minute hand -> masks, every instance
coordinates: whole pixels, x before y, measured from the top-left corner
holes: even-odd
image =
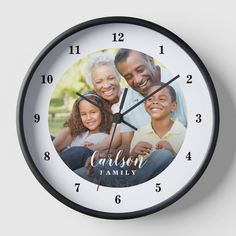
[[[141,104],[146,100],[152,96],[156,93],[158,92],[167,86],[174,81],[180,77],[180,75],[177,75],[159,88],[151,93],[147,96],[145,97],[133,106],[129,108],[129,109],[122,113],[122,115],[125,115],[132,110]]]

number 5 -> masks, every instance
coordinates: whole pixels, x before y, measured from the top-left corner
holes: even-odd
[[[160,188],[161,183],[156,183],[156,189],[155,190],[156,192],[160,192],[161,190],[161,186]]]

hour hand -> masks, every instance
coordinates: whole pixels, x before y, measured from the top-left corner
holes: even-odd
[[[127,92],[127,88],[125,88],[124,94],[122,98],[122,100],[120,104],[120,107],[119,112],[114,114],[101,106],[96,103],[85,96],[81,94],[78,91],[76,94],[87,101],[100,109],[104,112],[112,116],[113,118],[113,123],[119,123],[123,122],[124,123],[128,126],[135,130],[137,130],[137,128],[127,122],[123,120],[123,115],[121,114],[121,110],[123,107],[125,99]]]
[[[121,102],[120,101],[119,112],[114,114],[113,118],[113,122],[117,124],[122,122],[123,123],[135,130],[137,130],[137,128],[129,123],[123,119],[123,114],[121,112],[122,108],[123,108],[126,97],[127,96],[128,88],[125,88],[124,91]]]
[[[137,128],[126,121],[124,119],[122,122],[136,131],[137,131]]]
[[[176,75],[176,76],[163,85],[159,88],[153,92],[149,94],[149,95],[145,97],[133,106],[129,108],[129,109],[122,113],[122,115],[125,115],[126,114],[141,104],[156,93],[158,92],[167,86],[180,77],[180,75]]]

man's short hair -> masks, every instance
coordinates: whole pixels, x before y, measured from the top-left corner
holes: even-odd
[[[145,60],[147,60],[149,56],[141,52],[131,49],[122,48],[120,49],[119,50],[116,55],[115,58],[114,62],[116,67],[117,67],[118,63],[126,61],[126,60],[131,52],[137,52],[141,54],[139,55],[142,55]]]

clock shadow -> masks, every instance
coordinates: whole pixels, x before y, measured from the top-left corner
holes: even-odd
[[[235,142],[231,142],[235,140],[236,130],[236,124],[234,127],[232,124],[235,119],[236,115],[236,106],[234,102],[229,90],[225,86],[220,75],[221,73],[217,73],[212,73],[212,77],[217,93],[220,110],[220,126],[218,139],[214,153],[208,167],[199,180],[183,197],[176,202],[170,206],[157,213],[150,216],[149,219],[151,218],[156,219],[157,214],[163,216],[169,216],[172,214],[179,214],[183,211],[189,211],[196,208],[205,201],[207,201],[211,198],[213,194],[217,194],[220,190],[227,176],[230,172],[232,167],[233,167],[232,163],[236,152],[236,147]]]

